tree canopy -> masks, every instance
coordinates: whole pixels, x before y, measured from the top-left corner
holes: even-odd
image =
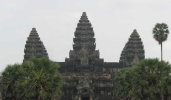
[[[143,61],[128,68],[124,68],[120,70],[115,78],[115,89],[114,91],[119,100],[170,100],[171,98],[171,66],[168,62],[160,61],[157,59],[147,59]]]
[[[153,36],[156,40],[156,42],[157,40],[160,45],[162,42],[166,41],[168,36],[169,32],[167,24],[163,23],[157,23],[153,29]]]
[[[21,64],[19,64],[9,65],[2,74],[2,79],[1,81],[2,83],[0,87],[0,92],[1,90],[3,100],[55,100],[59,97],[60,93],[60,88],[62,83],[62,79],[61,76],[58,71],[59,65],[56,63],[52,61],[51,61],[47,58],[32,58],[31,60],[25,61]]]

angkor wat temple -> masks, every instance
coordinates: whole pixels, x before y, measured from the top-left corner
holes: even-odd
[[[69,58],[65,58],[65,62],[58,62],[60,65],[60,71],[64,79],[63,91],[62,95],[61,100],[116,100],[114,96],[113,90],[114,88],[114,83],[113,79],[116,74],[117,69],[119,68],[128,67],[137,62],[144,59],[145,57],[144,47],[140,37],[136,30],[133,31],[128,41],[123,49],[121,53],[120,60],[119,62],[106,62],[101,58],[100,57],[100,52],[96,49],[95,36],[94,38],[95,33],[94,32],[91,24],[87,17],[86,13],[84,11],[77,25],[76,32],[75,30],[74,36],[75,36],[73,40],[74,44],[73,45],[73,50],[70,50],[69,54]],[[30,59],[29,58],[34,56],[39,58],[44,57],[48,57],[48,54],[43,43],[40,39],[38,34],[35,28],[33,28],[30,34],[26,43],[24,53],[25,51],[24,60]]]

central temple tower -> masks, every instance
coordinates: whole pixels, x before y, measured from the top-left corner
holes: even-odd
[[[64,78],[65,82],[63,86],[63,95],[61,99],[62,100],[105,100],[103,99],[112,100],[113,98],[112,94],[113,88],[113,84],[112,86],[113,81],[112,76],[114,74],[110,74],[114,72],[112,72],[110,64],[105,63],[104,60],[99,57],[99,53],[100,54],[98,50],[96,50],[96,45],[94,35],[95,35],[91,24],[87,17],[86,13],[84,11],[77,25],[76,32],[75,30],[73,41],[73,50],[70,50],[69,54],[69,58],[66,58],[64,63],[62,62],[59,64],[61,65],[60,70],[61,73]],[[107,71],[110,69],[111,73]]]
[[[90,65],[92,65],[96,63],[103,63],[103,59],[100,59],[99,56],[99,51],[94,49],[96,48],[96,45],[94,36],[94,32],[90,22],[87,17],[86,12],[83,12],[83,13],[80,19],[75,32],[74,34],[75,36],[73,40],[74,44],[73,45],[73,50],[70,50],[69,57],[70,58],[66,58],[65,62],[71,62],[77,65],[85,66]]]

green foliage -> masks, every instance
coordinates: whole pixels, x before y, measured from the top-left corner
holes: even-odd
[[[9,65],[2,74],[2,84],[0,89],[2,93],[3,99],[4,100],[54,100],[58,98],[60,94],[60,88],[62,84],[62,80],[60,75],[58,71],[59,65],[56,63],[49,60],[47,59],[49,58],[33,58],[28,61],[24,61],[21,65]]]
[[[160,44],[165,41],[166,41],[168,36],[169,32],[167,24],[163,23],[159,24],[161,23],[157,23],[154,28],[153,31],[153,36],[156,40],[156,41],[160,42],[158,43]]]
[[[170,100],[171,98],[171,75],[171,66],[168,62],[160,61],[157,59],[147,59],[133,66],[128,68],[124,68],[120,70],[115,78],[115,89],[114,91],[119,100]]]

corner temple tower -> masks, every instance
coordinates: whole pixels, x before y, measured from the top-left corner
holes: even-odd
[[[32,29],[28,38],[27,39],[24,51],[25,55],[24,56],[24,60],[27,60],[32,57],[40,58],[44,57],[48,57],[48,54],[44,46],[42,41],[41,41],[39,36],[36,30],[36,28],[32,28]]]
[[[137,31],[138,30],[133,30],[132,35],[131,33],[130,37],[123,50],[120,57],[120,63],[122,63],[126,66],[131,66],[131,65],[144,59],[145,57],[145,53],[143,44],[139,35]]]

